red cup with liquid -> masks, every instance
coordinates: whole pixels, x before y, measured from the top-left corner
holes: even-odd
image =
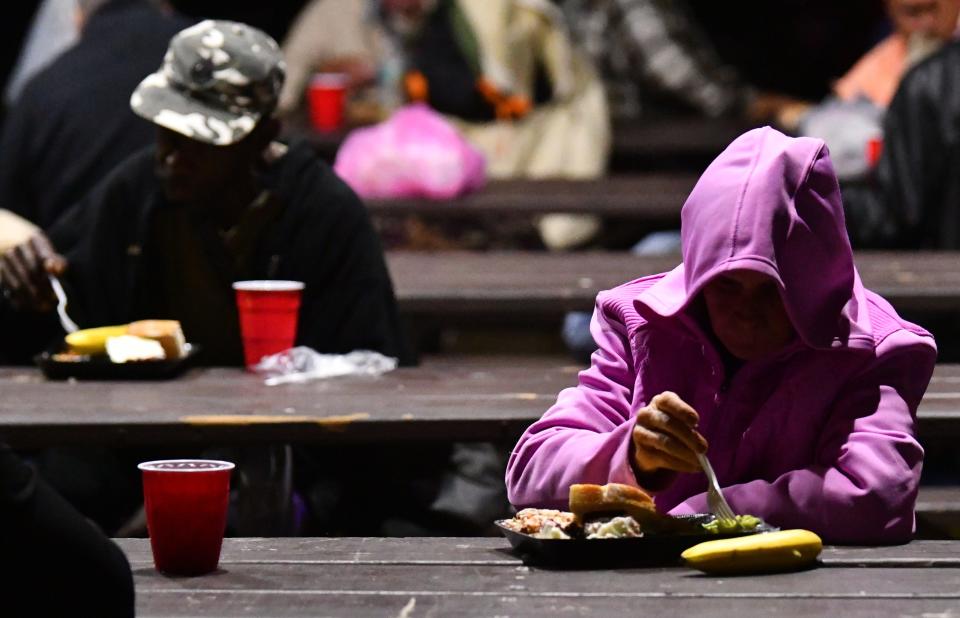
[[[335,131],[343,127],[344,112],[348,79],[345,74],[337,73],[317,73],[312,77],[307,90],[307,97],[311,123],[313,127],[320,131],[329,132]]]
[[[233,287],[236,293],[240,327],[246,365],[248,369],[258,364],[263,357],[281,352],[293,347],[296,338],[299,308],[304,284],[298,281],[268,280],[234,282]]]
[[[144,462],[138,465],[142,473],[146,519],[155,566],[158,571],[172,575],[201,575],[217,570],[225,528],[229,496],[230,479],[234,464],[228,461],[196,459],[175,459]]]

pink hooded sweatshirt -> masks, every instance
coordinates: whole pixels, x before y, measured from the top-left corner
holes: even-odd
[[[748,132],[734,141],[705,171],[682,209],[683,264],[668,273],[645,277],[599,294],[590,331],[599,347],[576,387],[561,391],[555,404],[525,432],[511,454],[505,480],[513,505],[565,508],[571,483],[639,483],[629,462],[635,413],[660,392],[673,391],[700,413],[699,430],[710,443],[708,454],[729,503],[737,513],[758,515],[775,526],[807,528],[833,543],[889,543],[909,541],[914,529],[914,507],[924,451],[915,438],[915,413],[935,366],[936,346],[930,333],[900,318],[886,300],[861,285],[846,232],[839,188],[824,141],[810,138],[790,138],[768,127]],[[798,337],[774,355],[745,363],[728,377],[722,359],[698,315],[699,292],[713,277],[736,268],[757,271],[775,279]],[[708,512],[703,474],[666,474],[655,497],[658,509],[673,514]]]

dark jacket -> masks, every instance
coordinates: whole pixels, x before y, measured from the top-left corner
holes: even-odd
[[[845,190],[851,239],[859,246],[960,250],[960,42],[953,42],[915,67],[904,77],[887,113],[884,130],[884,148],[871,187]]]
[[[171,37],[192,23],[182,17],[165,15],[145,0],[113,0],[91,15],[78,42],[30,80],[7,115],[0,147],[0,207],[9,209],[47,229],[71,206],[127,156],[152,142],[156,129],[130,111],[129,98],[136,85],[159,66]]]
[[[11,616],[54,616],[82,614],[109,617],[134,615],[134,585],[129,565],[122,551],[38,477],[34,468],[18,459],[6,445],[0,444],[0,576],[3,582],[3,614]]]
[[[278,219],[262,231],[243,279],[294,279],[305,283],[296,342],[326,353],[344,353],[357,349],[375,350],[409,363],[413,360],[404,343],[393,290],[379,240],[361,201],[305,143],[292,146],[262,177],[263,186],[285,205]],[[152,147],[130,156],[49,232],[54,245],[67,256],[69,268],[65,278],[71,317],[82,327],[120,324],[139,319],[178,317],[174,315],[161,315],[162,300],[155,293],[158,284],[150,275],[150,264],[164,258],[164,247],[151,246],[151,225],[160,210],[173,207],[164,197],[154,171],[154,151]],[[53,315],[42,318],[14,314],[8,306],[6,319],[0,309],[0,326],[4,331],[0,349],[19,361],[62,335]],[[228,287],[210,292],[232,294]]]

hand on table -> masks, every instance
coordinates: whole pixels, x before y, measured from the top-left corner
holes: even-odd
[[[632,455],[634,467],[642,473],[649,474],[663,469],[683,472],[697,472],[701,469],[695,454],[707,452],[707,441],[696,429],[699,419],[697,413],[675,393],[667,391],[652,398],[649,404],[638,410],[632,432]]]
[[[16,309],[38,312],[50,312],[56,307],[56,299],[49,281],[48,275],[60,276],[65,272],[67,265],[66,259],[56,252],[49,240],[44,234],[38,232],[27,241],[8,250],[0,258],[0,289]]]

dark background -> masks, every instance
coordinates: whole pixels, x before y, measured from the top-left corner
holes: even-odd
[[[720,2],[716,0],[689,0],[691,10],[716,45],[722,57],[740,70],[747,80],[760,87],[817,100],[829,91],[830,83],[845,72],[857,58],[881,38],[888,29],[884,16],[882,0],[747,0]],[[172,0],[172,5],[189,16],[232,19],[260,27],[279,41],[283,40],[291,22],[306,2],[302,0]],[[33,14],[39,4],[37,0],[18,0],[5,5],[5,19],[9,26],[0,46],[0,83],[5,83]]]

